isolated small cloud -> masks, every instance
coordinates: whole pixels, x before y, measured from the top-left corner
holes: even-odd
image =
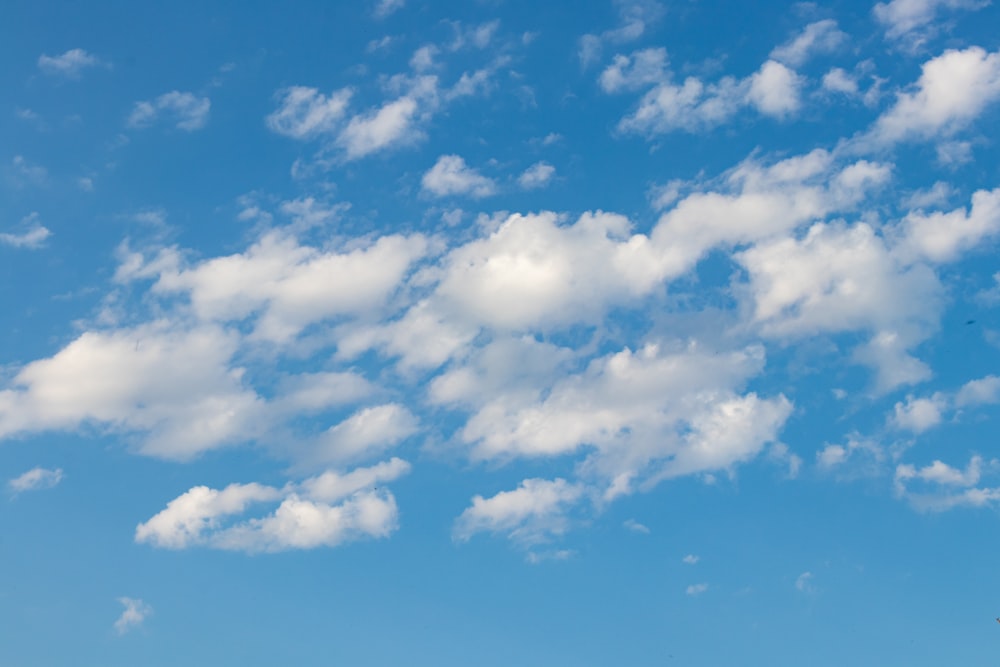
[[[687,554],[682,560],[682,562],[689,565],[693,565],[698,563],[700,559],[699,555],[691,554]]]
[[[9,490],[15,495],[23,492],[49,489],[59,484],[63,477],[63,473],[62,469],[48,469],[40,467],[36,467],[9,481],[8,486]]]
[[[64,76],[70,78],[77,78],[83,69],[99,65],[101,61],[96,57],[80,48],[73,48],[60,55],[52,56],[43,54],[39,58],[37,63],[40,70],[46,74]]]
[[[431,169],[425,173],[422,179],[422,186],[424,190],[434,196],[439,197],[458,195],[467,195],[477,198],[489,196],[495,193],[496,188],[494,182],[466,164],[463,158],[457,155],[442,155]]]
[[[141,626],[146,619],[153,613],[152,607],[139,598],[120,597],[118,600],[124,607],[122,613],[114,624],[114,629],[119,635],[123,635],[128,632]]]
[[[40,224],[37,213],[33,213],[21,220],[19,227],[24,231],[14,232],[0,232],[0,245],[5,245],[16,248],[37,249],[43,246],[45,242],[52,234],[50,230]]]
[[[796,578],[795,585],[796,590],[806,593],[814,592],[814,587],[812,583],[814,576],[811,572],[807,571],[801,574]]]
[[[193,131],[203,128],[207,123],[211,105],[210,100],[206,97],[200,97],[188,92],[175,91],[163,94],[151,101],[141,101],[136,103],[127,121],[128,126],[134,128],[144,128],[152,125],[162,118],[174,124],[176,128],[187,131]]]
[[[689,596],[696,596],[700,595],[704,593],[708,590],[709,586],[707,583],[701,583],[697,584],[689,585],[684,592]]]
[[[548,163],[544,162],[538,162],[527,169],[519,176],[518,181],[519,185],[525,189],[535,189],[543,187],[551,180],[555,173],[555,167]]]
[[[623,522],[625,528],[633,532],[644,534],[650,534],[650,529],[646,526],[640,523],[633,519],[629,519]]]

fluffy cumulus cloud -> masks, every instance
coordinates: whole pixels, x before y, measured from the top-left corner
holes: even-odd
[[[94,67],[101,64],[100,59],[81,48],[73,48],[59,55],[52,56],[44,54],[39,57],[37,63],[39,69],[46,74],[75,78],[79,77],[82,71],[87,68]]]
[[[9,387],[0,391],[0,437],[41,430],[75,429],[90,423],[110,431],[139,435],[138,449],[144,453],[167,458],[188,459],[204,451],[247,439],[262,401],[241,379],[242,370],[228,365],[239,341],[233,334],[213,325],[185,328],[161,321],[129,329],[84,332],[52,357],[27,364],[14,377]]]
[[[1000,52],[988,52],[980,47],[974,46],[961,50],[948,50],[923,64],[921,76],[911,90],[899,93],[894,104],[877,120],[870,137],[881,144],[913,139],[934,139],[951,135],[967,126],[1000,98]]]
[[[441,155],[434,166],[422,176],[422,187],[424,191],[435,197],[466,195],[477,198],[488,197],[496,192],[496,185],[491,179],[481,174],[476,170],[468,166],[463,158],[457,155]]]
[[[332,470],[311,478],[279,488],[256,484],[232,484],[220,490],[202,486],[194,487],[168,503],[165,509],[136,527],[135,540],[158,548],[179,549],[199,547],[250,552],[268,552],[334,546],[357,539],[386,537],[397,528],[398,512],[394,496],[387,490],[375,485],[393,480],[409,472],[409,464],[399,459],[392,459],[375,466],[357,469],[345,474]],[[273,511],[262,516],[247,518],[243,516],[250,508],[261,504],[278,505]]]
[[[582,498],[583,488],[560,478],[555,480],[525,479],[517,489],[498,493],[490,498],[475,495],[471,505],[456,520],[454,530],[455,539],[467,540],[477,532],[501,533],[518,542],[529,545],[545,541],[566,531],[569,526],[568,511]]]
[[[144,128],[162,120],[172,124],[179,130],[194,131],[202,128],[207,124],[211,106],[210,100],[206,97],[200,97],[190,92],[175,91],[163,94],[153,100],[136,102],[127,120],[128,126],[134,128]]]
[[[43,490],[52,488],[59,484],[63,478],[63,473],[62,469],[48,469],[40,467],[36,467],[8,481],[8,488],[14,495],[29,491]]]
[[[427,240],[422,236],[385,236],[350,250],[322,249],[300,243],[297,237],[284,230],[274,230],[266,233],[245,252],[206,260],[189,266],[175,248],[164,249],[150,257],[126,249],[116,278],[123,282],[153,279],[152,293],[164,295],[181,295],[187,298],[195,315],[204,322],[241,321],[252,317],[255,322],[253,338],[277,343],[290,341],[311,324],[339,317],[376,312],[399,286],[412,264],[427,251]]]

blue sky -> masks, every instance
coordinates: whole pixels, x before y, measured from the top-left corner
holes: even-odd
[[[374,0],[356,3],[6,3],[0,14],[0,356],[0,664],[139,664],[466,665],[993,664],[1000,600],[995,570],[1000,471],[996,437],[1000,387],[1000,159],[1000,44],[997,7],[978,0],[892,0],[882,3],[559,2]]]

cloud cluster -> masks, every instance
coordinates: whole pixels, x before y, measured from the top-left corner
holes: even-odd
[[[369,468],[360,468],[345,474],[330,470],[311,478],[279,488],[256,484],[232,484],[221,490],[200,486],[191,489],[168,503],[165,509],[137,526],[134,540],[160,548],[181,549],[195,546],[249,552],[270,552],[331,546],[358,539],[386,537],[397,528],[398,514],[394,496],[387,489],[378,489],[376,485],[394,480],[410,471],[410,465],[398,457]],[[249,508],[261,504],[278,504],[273,511],[263,516],[245,519],[239,519]]]
[[[128,126],[136,129],[149,127],[162,119],[179,129],[190,132],[201,129],[207,124],[211,106],[210,100],[206,97],[200,97],[190,92],[183,92],[175,90],[161,95],[153,100],[136,102],[127,120]]]

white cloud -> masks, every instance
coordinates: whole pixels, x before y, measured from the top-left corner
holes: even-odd
[[[361,409],[342,422],[332,427],[319,437],[318,442],[311,448],[307,458],[316,460],[342,462],[362,459],[378,455],[415,433],[418,427],[418,419],[402,405],[391,403]]]
[[[800,107],[800,90],[803,84],[803,78],[781,63],[770,60],[763,64],[759,70],[750,77],[750,85],[747,95],[748,102],[754,106],[763,114],[779,118],[795,113]]]
[[[33,212],[21,220],[19,225],[25,231],[17,232],[0,232],[0,245],[5,245],[17,248],[37,249],[43,247],[46,241],[51,235],[51,231],[39,223],[39,215]]]
[[[835,444],[828,444],[816,453],[817,465],[823,472],[845,470],[850,474],[872,475],[878,471],[885,457],[885,453],[882,447],[876,442],[853,433],[848,436],[847,442],[843,445]]]
[[[993,504],[1000,499],[1000,488],[975,487],[980,482],[985,461],[977,455],[971,458],[964,471],[937,460],[926,466],[919,468],[910,464],[901,464],[896,467],[894,482],[896,492],[898,496],[905,499],[915,508],[922,511],[939,512],[961,507],[981,507]],[[999,462],[994,459],[987,464],[995,471]],[[918,490],[912,490],[912,485],[917,485]]]
[[[844,94],[850,96],[856,96],[859,92],[859,88],[858,83],[855,77],[849,74],[844,69],[837,67],[833,67],[822,77],[822,86],[824,90]]]
[[[947,402],[944,396],[939,393],[929,398],[916,398],[912,396],[908,396],[905,403],[897,402],[894,407],[894,413],[891,419],[892,424],[899,429],[904,429],[918,434],[940,424],[942,420],[942,413],[947,407]]]
[[[813,584],[814,575],[811,572],[807,571],[801,574],[796,578],[795,587],[799,592],[810,593],[815,591]]]
[[[377,1],[374,11],[374,16],[379,19],[384,18],[394,13],[405,6],[405,0],[377,0]]]
[[[639,485],[651,486],[661,480],[679,476],[730,468],[757,455],[767,442],[772,441],[790,413],[792,405],[782,396],[766,400],[752,393],[740,396],[731,389],[759,370],[763,357],[759,348],[722,354],[696,348],[669,351],[650,345],[634,353],[629,349],[593,360],[584,372],[565,376],[527,392],[518,390],[487,394],[484,402],[462,429],[461,437],[471,448],[473,458],[549,457],[570,454],[586,447],[589,454],[580,467],[580,473],[606,489],[605,500],[631,492]]]
[[[373,488],[376,483],[394,479],[409,471],[409,465],[397,458],[370,468],[356,470],[345,475],[332,471],[279,489],[258,484],[233,484],[220,491],[203,486],[195,487],[168,503],[166,508],[136,528],[135,541],[162,548],[181,549],[197,546],[251,552],[270,552],[331,546],[368,537],[379,538],[388,536],[398,526],[398,512],[393,494],[384,489]],[[274,511],[260,518],[239,519],[251,505],[280,502]]]
[[[404,96],[367,113],[353,117],[339,135],[338,144],[343,148],[348,159],[356,159],[395,146],[414,142],[422,136],[415,124],[419,109],[418,101],[412,97]]]
[[[338,316],[377,312],[398,287],[413,263],[425,253],[428,242],[421,236],[386,236],[344,252],[338,252],[336,248],[320,249],[303,245],[285,230],[270,230],[244,253],[209,259],[189,267],[184,266],[176,249],[167,249],[150,258],[126,251],[117,275],[119,281],[155,278],[151,292],[162,295],[187,294],[196,317],[206,321],[240,321],[256,315],[256,323],[252,336],[257,339],[279,343],[293,340],[306,326]]]
[[[871,138],[880,143],[889,143],[912,139],[930,139],[949,136],[968,125],[990,105],[1000,99],[1000,52],[987,53],[982,47],[974,46],[961,50],[950,50],[922,64],[922,73],[913,91],[897,93],[896,103],[878,119],[871,133]]]
[[[599,35],[591,34],[584,35],[579,41],[579,56],[581,63],[585,66],[599,60],[604,43],[624,43],[634,41],[643,35],[649,26],[659,20],[665,13],[664,6],[654,0],[614,0],[619,16],[619,25],[615,28],[607,30]]]
[[[978,456],[973,456],[964,472],[956,469],[938,460],[929,465],[919,469],[911,465],[901,464],[896,468],[896,477],[897,481],[916,479],[935,484],[955,486],[973,486],[979,482],[981,473],[982,459]]]
[[[646,526],[633,519],[628,519],[622,524],[625,528],[632,532],[643,534],[650,534],[650,529]]]
[[[150,126],[164,116],[179,129],[187,131],[194,131],[202,128],[207,124],[211,105],[210,100],[206,97],[199,97],[189,92],[183,92],[175,90],[164,94],[151,101],[141,101],[136,103],[127,121],[128,126],[134,128],[144,128]]]
[[[434,68],[435,64],[435,57],[439,51],[438,47],[431,45],[424,45],[416,50],[413,54],[409,62],[410,67],[418,72],[423,72]]]
[[[709,586],[707,583],[701,583],[697,584],[693,584],[688,586],[685,590],[686,595],[691,596],[696,596],[700,595],[704,593],[708,590]]]
[[[423,175],[422,182],[423,190],[437,197],[461,195],[467,195],[477,198],[488,197],[496,192],[496,187],[494,182],[466,164],[463,158],[457,155],[441,155],[434,166]]]
[[[687,554],[682,560],[683,564],[693,565],[698,563],[700,559],[699,555],[691,554]]]
[[[815,54],[829,53],[834,51],[847,40],[848,36],[838,28],[837,21],[830,19],[826,19],[811,23],[804,28],[802,32],[786,43],[772,50],[769,58],[793,67],[799,67]]]
[[[300,86],[293,86],[281,91],[279,107],[266,118],[267,125],[274,132],[300,140],[334,133],[345,115],[347,107],[353,92],[349,87],[332,92],[328,96],[321,93],[315,88]]]
[[[768,117],[783,118],[798,111],[801,105],[800,91],[805,79],[786,66],[773,60],[768,60],[754,73],[743,79],[727,76],[713,83],[706,83],[691,75],[680,84],[672,82],[668,73],[663,76],[663,81],[643,95],[637,109],[619,122],[618,129],[623,132],[634,132],[651,136],[679,130],[698,132],[710,129],[730,119],[749,105]],[[613,65],[607,80],[612,87],[623,87],[631,81],[624,72],[616,73]],[[629,75],[635,78],[637,74],[630,71]]]
[[[886,28],[886,36],[891,39],[911,39],[917,47],[926,37],[919,34],[933,24],[940,10],[945,9],[957,10],[962,9],[974,10],[989,4],[988,1],[978,0],[892,0],[887,3],[877,3],[873,9],[874,16]]]
[[[546,162],[539,162],[534,164],[524,171],[518,178],[518,182],[521,187],[525,189],[534,189],[543,187],[548,184],[555,174],[555,167]]]
[[[138,449],[144,454],[173,459],[189,459],[208,450],[249,439],[253,423],[260,417],[261,401],[254,391],[242,382],[242,370],[228,367],[239,341],[232,333],[212,325],[186,328],[160,321],[130,329],[85,332],[53,356],[24,365],[5,389],[0,389],[0,437],[37,431],[74,429],[92,423],[110,431],[128,434],[142,434]]]
[[[8,483],[8,488],[13,494],[17,494],[28,491],[42,490],[52,488],[58,484],[63,479],[63,473],[62,469],[48,469],[40,467],[36,467],[12,479]]]
[[[560,478],[551,481],[540,479],[525,479],[516,490],[501,492],[488,499],[478,495],[472,499],[472,505],[463,512],[455,522],[454,533],[456,539],[466,541],[479,532],[503,533],[510,539],[522,544],[530,545],[548,541],[551,537],[561,535],[568,529],[569,520],[566,515],[570,508],[580,500],[583,494],[583,488]]]
[[[78,78],[83,69],[99,65],[101,61],[93,55],[80,48],[73,48],[58,56],[41,55],[38,60],[37,65],[43,73],[51,75],[59,75],[74,78]]]
[[[631,56],[619,55],[615,56],[612,63],[602,73],[599,78],[599,83],[604,92],[611,93],[638,89],[654,84],[663,82],[667,76],[667,67],[668,59],[666,49],[661,48],[651,48],[633,52]]]
[[[124,608],[121,614],[114,624],[115,631],[120,635],[122,635],[141,626],[146,619],[153,613],[152,607],[141,599],[125,597],[119,597],[118,602],[122,604]]]
[[[48,179],[48,172],[46,168],[40,165],[31,163],[21,155],[16,155],[11,162],[13,181],[18,187],[31,186],[37,187],[44,186]]]
[[[971,199],[971,206],[968,210],[964,207],[947,212],[936,212],[926,213],[922,210],[913,211],[905,217],[901,225],[900,253],[908,259],[925,259],[935,262],[947,262],[957,260],[966,252],[980,245],[985,241],[1000,234],[1000,188],[991,191],[981,190],[975,192]]]
[[[1000,377],[993,375],[989,375],[982,378],[967,382],[959,391],[955,399],[955,405],[961,407],[1000,403]]]

